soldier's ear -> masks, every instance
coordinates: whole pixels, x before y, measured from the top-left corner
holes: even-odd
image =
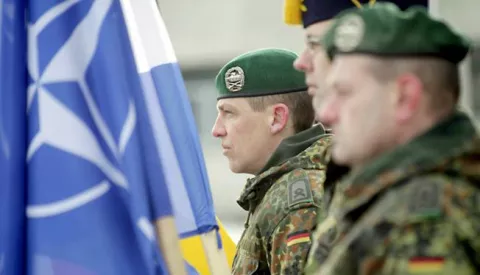
[[[411,74],[404,74],[397,78],[396,83],[397,87],[395,97],[395,102],[396,118],[399,123],[405,123],[411,120],[414,116],[418,109],[421,108],[421,103],[423,99],[424,95],[423,91],[424,89],[422,82],[419,78]]]
[[[271,106],[271,110],[270,125],[270,129],[272,134],[276,134],[281,132],[287,125],[289,118],[289,110],[288,108],[285,104],[279,103]]]

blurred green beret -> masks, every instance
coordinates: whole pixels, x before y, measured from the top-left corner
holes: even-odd
[[[338,54],[350,54],[354,53],[369,54],[381,56],[430,56],[440,58],[457,64],[465,58],[470,48],[470,42],[464,37],[456,32],[442,21],[435,19],[429,15],[427,9],[420,7],[412,7],[404,11],[400,10],[397,6],[391,3],[378,3],[372,7],[365,7],[361,9],[350,9],[343,12],[336,17],[334,23],[323,38],[322,43],[330,58]]]
[[[306,92],[307,88],[305,82],[305,77],[303,73],[294,69],[293,63],[297,57],[295,53],[284,49],[269,48],[248,52],[236,57],[226,64],[219,72],[216,77],[215,82],[218,95],[217,100],[224,98],[264,96],[271,95],[295,92]]]

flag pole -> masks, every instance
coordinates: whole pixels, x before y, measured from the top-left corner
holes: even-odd
[[[213,230],[209,232],[201,235],[202,244],[204,248],[209,268],[212,275],[217,275],[230,274],[231,271],[228,265],[226,255],[222,248],[219,249],[218,246],[217,232]]]
[[[183,259],[180,247],[180,240],[178,236],[178,232],[175,225],[175,221],[173,217],[162,217],[155,221],[156,234],[157,238],[157,243],[166,263],[169,274],[182,275],[186,275],[187,273],[185,268],[185,264]]]

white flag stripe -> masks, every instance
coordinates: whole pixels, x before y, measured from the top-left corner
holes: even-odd
[[[143,50],[141,54],[145,56],[145,59],[140,59],[140,63],[138,67],[138,72],[143,73],[148,71],[152,68],[164,64],[173,63],[177,62],[173,47],[170,40],[167,30],[154,0],[145,0],[139,1],[125,0],[121,0],[122,6],[124,10],[127,25],[131,24],[135,25],[135,33],[131,34],[132,43],[141,43],[142,47],[136,49]],[[134,50],[135,57],[139,53]],[[139,38],[140,42],[137,41]]]
[[[135,62],[137,67],[137,71],[149,71],[149,65],[145,55],[145,51],[143,47],[136,20],[131,5],[130,0],[120,0],[128,33],[132,47],[133,54],[135,59]]]

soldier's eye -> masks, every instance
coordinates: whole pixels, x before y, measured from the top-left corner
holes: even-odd
[[[313,36],[308,36],[306,40],[306,44],[308,49],[313,52],[315,52],[322,49],[321,41],[321,37]]]
[[[351,94],[351,90],[344,89],[340,89],[336,91],[337,95],[341,97],[345,97],[350,95]]]
[[[307,48],[312,51],[315,49],[316,45],[315,43],[311,42],[307,42]]]

